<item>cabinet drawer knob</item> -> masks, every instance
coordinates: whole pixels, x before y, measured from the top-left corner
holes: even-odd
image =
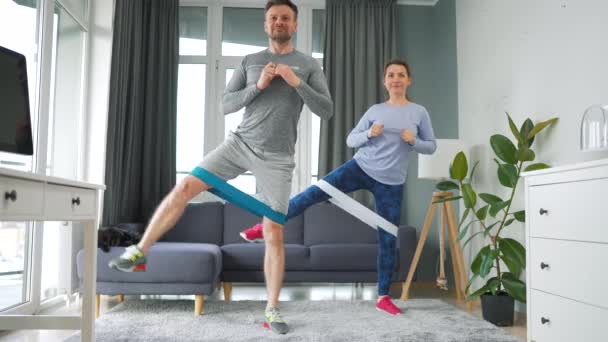
[[[541,269],[544,269],[549,267],[549,264],[547,264],[543,262],[541,262],[540,265]]]
[[[539,214],[542,215],[548,214],[548,210],[541,208],[540,207]]]
[[[80,198],[78,197],[74,198],[72,198],[72,205],[74,205],[74,204],[78,206],[80,205]]]
[[[11,190],[13,191],[7,192],[9,191],[5,192],[5,200],[10,200],[14,202],[17,200],[17,192],[15,190]]]
[[[541,324],[545,324],[550,322],[550,320],[544,317],[541,317]]]

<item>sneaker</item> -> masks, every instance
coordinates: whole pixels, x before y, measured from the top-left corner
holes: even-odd
[[[108,264],[110,268],[125,272],[142,272],[146,271],[146,259],[144,254],[139,249],[136,245],[131,245],[125,249],[124,253],[119,257],[112,259]]]
[[[240,235],[242,238],[249,242],[252,242],[263,241],[264,237],[263,236],[263,225],[259,223],[241,232]]]
[[[377,302],[376,304],[376,308],[378,311],[382,311],[387,313],[391,315],[397,315],[402,314],[402,310],[398,308],[398,307],[394,305],[391,299],[387,294],[386,296],[382,296]]]
[[[270,308],[265,311],[265,318],[264,322],[263,327],[272,331],[278,334],[286,334],[289,330],[288,326],[281,317],[280,312],[278,308]]]

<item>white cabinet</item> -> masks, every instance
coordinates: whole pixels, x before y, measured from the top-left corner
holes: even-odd
[[[608,341],[608,294],[606,287],[608,277],[608,202],[604,198],[608,190],[608,159],[524,173],[526,198],[526,237],[527,265],[526,274],[527,284],[528,342],[560,341]]]

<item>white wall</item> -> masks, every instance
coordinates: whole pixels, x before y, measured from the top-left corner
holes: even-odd
[[[481,158],[477,187],[484,192],[489,191],[507,197],[506,187],[496,186],[496,168],[489,145],[490,135],[498,133],[511,137],[504,111],[508,111],[518,126],[528,117],[536,122],[559,116],[559,123],[548,131],[543,131],[533,146],[539,160],[554,166],[594,159],[608,157],[608,152],[579,152],[579,131],[581,115],[589,105],[597,103],[608,104],[608,46],[606,38],[608,31],[608,1],[602,0],[526,0],[456,0],[459,109],[459,136],[473,146],[473,158]],[[523,242],[523,224],[507,227],[508,235]],[[523,182],[521,182],[514,208],[523,209]],[[477,253],[482,242],[478,240],[465,254]]]

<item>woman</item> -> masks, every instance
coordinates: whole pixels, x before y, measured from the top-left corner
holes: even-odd
[[[399,226],[403,188],[405,182],[409,155],[412,151],[431,155],[436,150],[436,143],[428,112],[424,107],[409,100],[407,96],[407,90],[411,83],[411,72],[406,62],[399,60],[392,60],[384,66],[384,84],[389,96],[387,101],[370,107],[347,138],[347,146],[359,149],[353,158],[339,167],[322,179],[344,193],[348,193],[361,189],[366,189],[374,195],[377,214]],[[388,294],[395,263],[395,237],[382,229],[378,229],[379,252],[377,261],[378,275],[378,300],[376,304],[377,309],[393,315],[402,314],[401,310],[393,304]],[[307,208],[314,204],[327,200],[329,196],[317,186],[312,185],[289,201],[288,219],[299,215]],[[241,232],[241,236],[248,241],[263,239],[263,231],[261,223]]]

